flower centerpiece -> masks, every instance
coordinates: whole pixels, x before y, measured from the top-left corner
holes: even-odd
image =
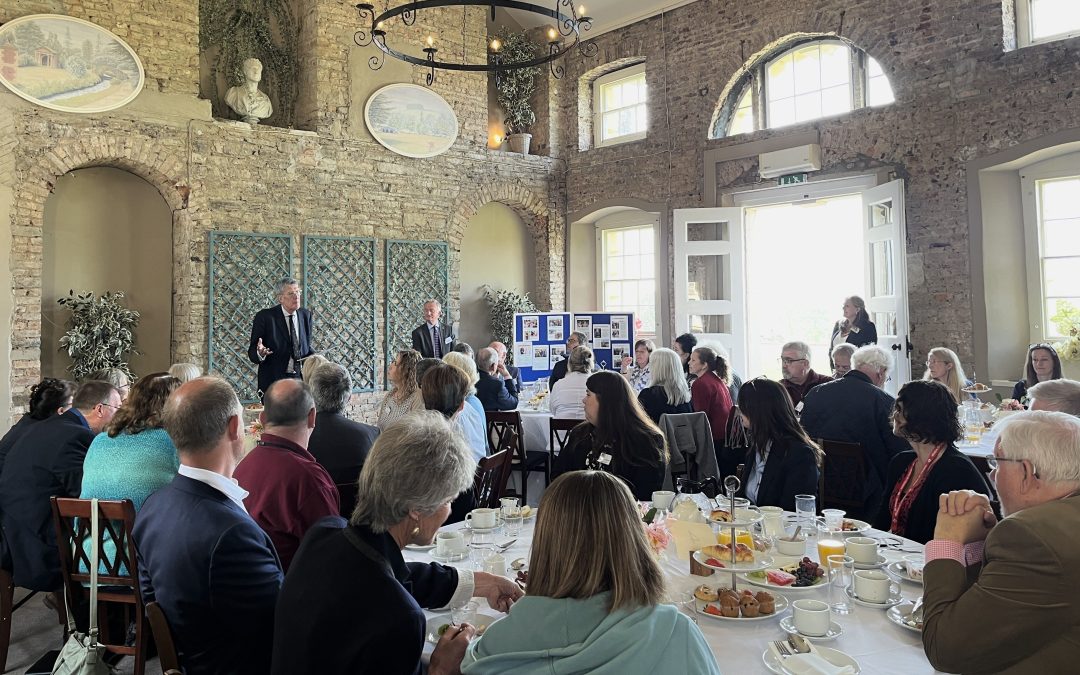
[[[659,556],[665,552],[671,540],[671,534],[666,524],[666,520],[656,520],[657,513],[657,509],[643,504],[639,503],[639,510],[642,514],[642,520],[646,535],[655,555]]]

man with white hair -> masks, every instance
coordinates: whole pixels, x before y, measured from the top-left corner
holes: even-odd
[[[478,370],[479,380],[475,385],[476,395],[486,411],[502,411],[515,409],[518,404],[518,390],[513,379],[502,379],[498,377],[499,356],[495,349],[488,347],[478,350],[476,361]]]
[[[1041,382],[1029,388],[1027,392],[1029,399],[1029,409],[1036,411],[1041,410],[1063,412],[1075,416],[1080,416],[1080,382],[1067,379],[1055,379]]]
[[[523,385],[520,373],[520,369],[515,366],[506,364],[507,348],[505,344],[498,341],[494,341],[488,345],[497,352],[499,356],[499,360],[497,369],[498,375],[501,379],[513,379],[518,390],[521,390]]]
[[[848,516],[871,521],[876,517],[882,501],[888,463],[897,453],[910,449],[907,442],[893,434],[891,420],[894,398],[882,389],[892,363],[892,358],[888,350],[878,345],[866,345],[856,350],[852,356],[853,369],[840,379],[817,386],[808,392],[804,400],[800,421],[810,438],[861,444],[866,466],[862,508],[848,509]]]
[[[450,326],[440,321],[442,316],[442,305],[437,299],[428,299],[423,306],[424,323],[416,327],[411,334],[412,348],[426,358],[440,359],[455,348],[455,339],[452,334]]]
[[[1080,565],[1080,545],[1074,533],[1080,519],[1080,419],[1062,412],[1032,411],[1015,414],[1001,423],[1001,432],[990,461],[1004,519],[998,522],[986,496],[969,491],[956,491],[941,495],[934,538],[925,548],[923,647],[930,662],[938,671],[980,673],[1071,673],[1080,659],[1080,611],[1073,574]]]
[[[810,366],[811,351],[809,347],[805,342],[797,341],[787,342],[782,348],[781,359],[783,377],[780,382],[788,393],[794,406],[798,409],[809,391],[818,385],[833,381],[830,376],[817,374]]]

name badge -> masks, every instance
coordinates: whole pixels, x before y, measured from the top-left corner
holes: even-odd
[[[598,459],[598,463],[604,465],[610,465],[612,458],[611,454],[605,453],[601,453]]]
[[[453,340],[452,336],[449,336],[444,339],[444,343],[446,344],[450,344],[452,341]]]

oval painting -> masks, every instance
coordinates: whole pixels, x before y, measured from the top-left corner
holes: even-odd
[[[58,111],[77,113],[97,113],[116,109],[125,105],[135,98],[142,89],[144,81],[143,66],[134,51],[121,39],[105,29],[83,20],[61,15],[43,14],[20,17],[0,26],[0,82],[15,94],[33,103]]]
[[[393,152],[409,157],[418,158],[432,157],[443,153],[452,146],[458,136],[458,122],[452,108],[440,95],[424,87],[411,84],[391,84],[377,90],[368,100],[365,106],[365,121],[370,132],[378,142]]]

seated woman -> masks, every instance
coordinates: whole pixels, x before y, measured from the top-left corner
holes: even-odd
[[[485,596],[492,607],[505,612],[523,594],[517,586],[503,577],[430,563],[405,563],[401,552],[407,544],[430,545],[450,511],[450,500],[472,485],[475,465],[468,447],[446,419],[436,413],[423,411],[411,414],[384,429],[374,444],[358,479],[358,504],[349,521],[327,517],[309,529],[281,589],[276,611],[272,674],[281,675],[304,673],[341,673],[383,675],[419,674],[427,624],[421,607],[436,608],[456,605],[474,595]],[[474,628],[466,624],[449,628],[433,651],[428,674],[443,675],[456,672]]]
[[[15,425],[10,428],[0,441],[0,471],[2,471],[7,454],[17,441],[36,423],[66,412],[71,406],[76,387],[75,383],[55,378],[46,378],[31,387],[27,413],[23,415]]]
[[[301,376],[304,382],[310,382],[314,372],[321,366],[332,362],[329,359],[321,354],[313,354],[303,359],[301,370]]]
[[[1011,397],[1020,403],[1027,395],[1027,390],[1040,382],[1059,379],[1063,377],[1061,361],[1054,347],[1048,343],[1038,343],[1030,346],[1025,359],[1024,370],[1024,377],[1015,384]]]
[[[636,675],[668,673],[720,674],[716,660],[696,624],[672,605],[661,604],[666,580],[648,542],[632,495],[620,481],[601,471],[576,471],[561,476],[548,487],[542,497],[529,560],[528,595],[518,602],[510,616],[495,623],[467,649],[461,670],[466,675],[573,673]]]
[[[552,478],[567,472],[583,469],[606,471],[624,479],[637,499],[650,500],[653,492],[661,489],[668,464],[668,450],[664,436],[645,414],[625,379],[611,371],[600,371],[587,379],[587,392],[583,402],[586,423],[580,424],[570,432],[565,446],[556,459],[552,471]]]
[[[655,344],[650,340],[643,339],[635,342],[634,357],[624,356],[621,364],[620,373],[628,379],[635,393],[639,393],[648,386],[650,377],[650,358],[655,348]]]
[[[472,450],[477,461],[485,456],[488,451],[486,432],[486,414],[481,403],[475,394],[475,385],[479,380],[479,376],[475,361],[463,352],[454,351],[447,354],[443,357],[445,363],[458,369],[465,374],[468,385],[465,398],[465,405],[457,417],[457,422]]]
[[[940,347],[931,349],[928,353],[926,364],[926,369],[923,380],[939,382],[951,392],[956,402],[959,403],[970,398],[976,398],[973,394],[963,392],[963,388],[973,384],[966,377],[958,357],[955,352],[947,348]]]
[[[83,381],[92,380],[104,381],[116,387],[121,396],[121,401],[126,401],[130,391],[131,385],[130,380],[126,372],[122,369],[113,367],[98,370],[83,379]]]
[[[168,374],[179,379],[181,383],[184,383],[202,376],[202,368],[190,362],[179,362],[171,365],[168,371]]]
[[[680,359],[673,350],[661,348],[653,351],[649,361],[650,379],[648,386],[638,394],[638,400],[645,412],[654,423],[659,424],[661,414],[679,414],[692,412],[690,388],[687,384]]]
[[[718,462],[721,456],[725,441],[728,421],[733,405],[729,388],[729,366],[726,359],[716,351],[708,347],[699,347],[692,352],[689,361],[690,373],[696,377],[691,387],[691,404],[695,412],[705,412],[709,420]]]
[[[395,360],[391,362],[386,375],[393,388],[383,398],[378,409],[376,426],[383,429],[396,420],[411,412],[423,410],[424,405],[416,377],[416,367],[421,358],[420,352],[410,349],[403,349],[398,352]]]
[[[790,511],[795,511],[795,494],[818,494],[819,471],[823,458],[821,450],[807,435],[798,422],[790,398],[782,385],[766,378],[756,378],[744,382],[740,392],[739,412],[744,426],[748,428],[751,444],[745,460],[744,478],[741,493],[757,506],[778,506]]]
[[[899,390],[892,414],[893,433],[911,444],[913,451],[902,452],[890,460],[886,478],[885,501],[873,526],[924,544],[933,538],[939,506],[939,496],[950,491],[969,489],[984,494],[988,492],[986,481],[967,456],[957,450],[956,443],[963,435],[952,393],[937,381],[910,381]]]
[[[583,400],[586,390],[586,382],[589,378],[594,366],[594,356],[592,350],[587,347],[580,346],[573,349],[568,358],[568,371],[565,377],[556,382],[548,398],[550,411],[553,418],[578,419],[585,419],[585,411],[583,405]]]

